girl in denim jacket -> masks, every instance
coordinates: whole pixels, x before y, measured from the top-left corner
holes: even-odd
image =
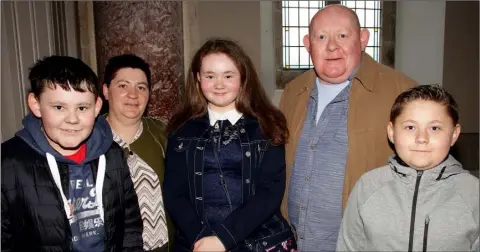
[[[194,56],[185,88],[184,101],[181,108],[171,119],[167,129],[169,133],[165,164],[166,168],[164,191],[165,206],[177,229],[173,251],[256,251],[296,251],[296,245],[292,231],[280,212],[280,207],[285,187],[285,152],[284,145],[288,135],[285,117],[270,102],[261,85],[252,63],[242,48],[232,41],[217,39],[207,41]]]

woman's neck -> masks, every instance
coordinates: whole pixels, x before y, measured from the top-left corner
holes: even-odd
[[[109,124],[113,131],[121,137],[127,144],[131,144],[140,126],[141,122],[141,118],[137,119],[138,120],[126,119],[121,119],[117,117],[113,114],[108,114],[106,118]]]

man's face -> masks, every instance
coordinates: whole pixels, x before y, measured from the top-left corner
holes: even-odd
[[[315,71],[320,80],[326,84],[338,84],[344,82],[348,79],[360,62],[362,52],[368,44],[369,35],[368,30],[360,30],[355,20],[356,17],[351,14],[346,10],[340,7],[332,6],[323,10],[314,17],[311,23],[310,34],[304,37],[304,44],[311,57]]]
[[[146,74],[141,69],[133,68],[122,68],[117,71],[114,78],[111,82],[109,88],[105,83],[103,86],[103,91],[105,99],[108,100],[109,108],[109,114],[112,114],[123,119],[140,120],[143,115],[147,105],[149,97],[149,91]]]
[[[74,154],[80,146],[90,135],[94,126],[96,116],[100,111],[103,102],[99,96],[96,100],[95,95],[87,90],[84,92],[79,92],[72,89],[68,92],[57,85],[55,89],[48,87],[44,89],[39,98],[35,97],[31,92],[28,97],[28,103],[32,112],[36,117],[41,118],[43,131],[50,145],[57,151],[64,156]]]
[[[401,159],[411,167],[420,170],[428,170],[440,164],[448,155],[450,148],[456,141],[460,133],[460,125],[453,125],[453,120],[449,115],[445,106],[436,102],[430,101],[417,100],[410,102],[404,106],[401,113],[395,120],[395,122],[390,122],[387,128],[389,140],[394,144],[396,152]]]

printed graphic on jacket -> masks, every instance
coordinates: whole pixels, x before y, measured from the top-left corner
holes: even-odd
[[[69,202],[72,206],[74,215],[70,222],[72,233],[72,240],[74,251],[104,251],[104,223],[97,208],[96,197],[96,192],[92,172],[89,166],[70,166],[69,169],[70,178],[69,183]]]

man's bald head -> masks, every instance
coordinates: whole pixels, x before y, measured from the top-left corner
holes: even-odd
[[[322,17],[327,16],[330,18],[342,18],[349,19],[354,27],[355,30],[359,32],[361,28],[360,25],[358,17],[355,11],[345,6],[338,4],[333,4],[325,7],[317,12],[312,18],[309,27],[309,33],[312,33],[312,27],[315,26]]]
[[[338,84],[346,81],[353,73],[360,63],[362,52],[367,46],[369,38],[369,31],[366,29],[361,29],[358,18],[355,12],[349,8],[341,5],[329,5],[316,13],[312,19],[309,28],[309,34],[305,36],[303,40],[305,47],[309,53],[316,73],[322,83]]]

